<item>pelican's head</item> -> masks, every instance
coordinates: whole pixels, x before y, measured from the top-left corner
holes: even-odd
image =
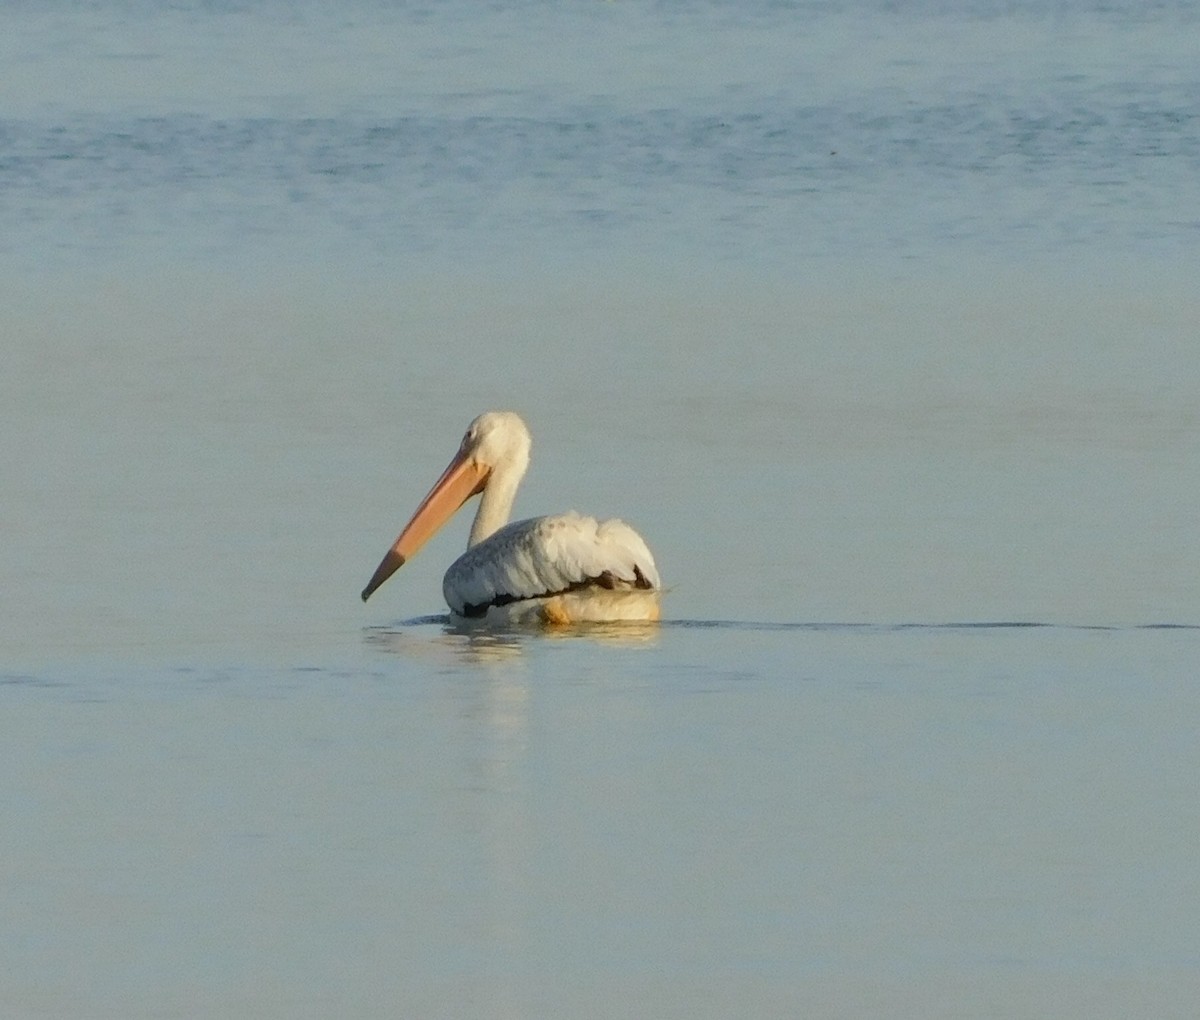
[[[431,538],[447,520],[473,496],[482,492],[493,480],[509,497],[528,466],[531,441],[529,430],[518,414],[508,411],[492,411],[480,415],[471,422],[453,459],[418,508],[380,564],[362,594],[363,602]]]
[[[530,432],[520,416],[510,411],[489,411],[480,415],[471,422],[462,439],[459,455],[484,468],[488,474],[498,469],[514,471],[519,478],[528,466],[531,444]]]

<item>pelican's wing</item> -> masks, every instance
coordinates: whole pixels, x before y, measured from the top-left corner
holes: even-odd
[[[660,579],[653,558],[641,536],[617,518],[601,522],[575,513],[512,522],[456,559],[444,576],[443,591],[448,605],[459,615],[478,615],[489,607],[577,589],[588,584],[659,589]]]

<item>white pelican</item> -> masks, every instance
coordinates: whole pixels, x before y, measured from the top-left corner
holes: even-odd
[[[483,618],[492,623],[566,623],[659,620],[660,579],[653,558],[642,538],[624,522],[614,519],[601,522],[573,512],[508,523],[516,491],[528,466],[531,438],[524,421],[514,412],[486,412],[471,422],[456,454],[379,565],[361,596],[364,601],[416,552],[472,495],[482,494],[469,537],[467,551],[450,565],[443,579],[443,594],[452,612],[461,618]]]

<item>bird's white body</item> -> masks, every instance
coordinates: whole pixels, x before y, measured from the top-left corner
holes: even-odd
[[[641,537],[620,519],[603,520],[571,513],[512,522],[470,548],[449,567],[443,581],[443,595],[454,613],[467,617],[484,615],[494,619],[525,620],[533,609],[543,616],[567,617],[572,623],[649,618],[650,602],[657,604],[660,582],[653,558]]]
[[[518,484],[528,465],[530,438],[524,422],[513,412],[488,412],[472,422],[455,457],[394,544],[362,596],[364,600],[472,495],[482,493],[467,551],[446,570],[442,593],[454,615],[498,623],[566,624],[588,622],[648,621],[659,620],[660,578],[651,553],[638,533],[619,519],[601,521],[572,512],[507,523]]]

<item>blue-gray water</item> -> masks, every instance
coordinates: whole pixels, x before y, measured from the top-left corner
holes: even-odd
[[[11,1017],[1192,1016],[1200,994],[1198,822],[1200,494],[1200,85],[1195,4],[856,3],[164,4],[103,1],[0,10],[0,526],[0,749],[0,1000]],[[459,633],[441,618],[440,573],[465,542],[466,521],[453,523],[364,607],[356,594],[479,410],[518,408],[534,430],[533,465],[517,510],[621,513],[646,535],[670,587],[662,629],[556,635]]]

